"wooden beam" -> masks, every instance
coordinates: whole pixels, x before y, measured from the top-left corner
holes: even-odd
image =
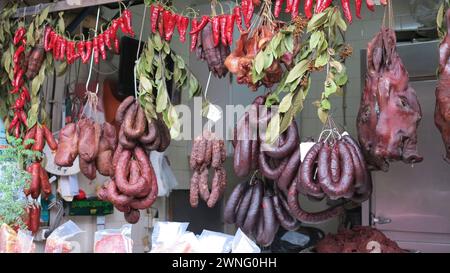
[[[29,16],[41,13],[42,10],[50,6],[49,13],[63,11],[82,8],[101,5],[120,2],[117,0],[63,0],[53,3],[45,3],[27,7],[19,8],[16,13],[13,17],[17,18],[25,16]]]

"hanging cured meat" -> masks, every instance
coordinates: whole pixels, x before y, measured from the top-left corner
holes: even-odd
[[[388,161],[401,160],[409,164],[423,161],[417,150],[417,128],[422,117],[421,109],[415,91],[409,84],[408,74],[396,50],[396,39],[395,32],[389,28],[382,28],[369,44],[367,52],[367,72],[364,92],[363,92],[357,120],[357,126],[358,136],[366,159],[373,169],[387,171],[389,166]]]
[[[440,46],[439,73],[440,73],[438,85],[436,91],[435,123],[438,128],[441,132],[446,151],[445,160],[450,164],[450,38],[449,34],[450,28],[450,9],[446,12],[447,29],[448,27],[447,34],[442,42],[441,42]]]

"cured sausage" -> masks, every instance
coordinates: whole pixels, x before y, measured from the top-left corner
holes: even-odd
[[[342,206],[332,207],[320,212],[315,212],[313,213],[307,212],[301,208],[299,202],[298,198],[297,183],[298,183],[296,179],[291,186],[288,193],[288,202],[291,214],[298,220],[304,223],[308,224],[321,223],[326,221],[344,212]]]
[[[225,154],[225,150],[224,141],[222,140],[214,140],[212,146],[212,161],[211,166],[214,168],[216,168],[220,167],[223,163],[224,162],[223,157],[224,152]]]
[[[79,139],[78,151],[81,159],[85,160],[86,162],[90,162],[94,161],[98,153],[99,145],[101,134],[101,128],[99,124],[90,119],[81,119],[78,123],[80,132]]]
[[[226,175],[223,167],[220,167],[216,169],[215,170],[212,183],[212,190],[210,195],[207,201],[207,206],[211,208],[215,206],[215,205],[219,199],[222,193],[222,189],[224,188],[223,183],[226,179],[224,176]]]
[[[112,160],[113,168],[113,172],[115,172],[119,158],[121,154],[123,151],[123,146],[119,144],[114,152],[114,154]]]
[[[150,121],[149,122],[148,120],[146,133],[145,133],[139,138],[139,142],[145,145],[153,143],[158,133],[158,129],[156,123],[156,121],[152,120]]]
[[[151,163],[149,159],[149,157],[145,151],[145,150],[138,146],[134,149],[134,155],[138,162],[139,168],[141,171],[141,178],[145,180],[144,185],[141,190],[136,196],[137,198],[141,198],[147,196],[151,191],[151,186],[152,184],[151,179],[153,170],[152,169]],[[139,178],[138,181],[139,183]]]
[[[114,126],[107,122],[106,122],[102,124],[101,128],[102,134],[101,132],[101,137],[99,145],[99,153],[100,151],[111,150],[115,150],[117,146],[117,137],[116,130]]]
[[[199,172],[199,180],[198,185],[199,183],[199,189],[200,197],[201,197],[203,201],[207,202],[210,196],[209,188],[208,183],[208,178],[209,172],[207,168],[205,168],[201,171],[196,171]]]
[[[124,120],[125,114],[127,110],[134,102],[134,98],[133,96],[129,96],[120,104],[116,112],[116,114],[115,119],[118,124],[122,124]]]
[[[252,194],[254,189],[254,186],[250,186],[246,191],[244,194],[242,199],[239,205],[237,210],[236,221],[236,225],[239,227],[243,227],[247,214],[249,208],[251,203]]]
[[[51,131],[44,125],[42,125],[42,129],[43,131],[44,137],[47,143],[51,150],[55,151],[58,147],[58,144],[55,139]]]
[[[273,203],[274,207],[274,211],[276,216],[279,221],[281,226],[287,230],[296,230],[300,227],[300,223],[293,217],[291,216],[289,212],[287,212],[282,203],[280,194],[275,194],[272,198]]]
[[[251,202],[247,212],[246,218],[243,225],[242,230],[247,233],[250,233],[255,224],[257,224],[258,217],[260,212],[260,209],[262,202],[264,191],[264,187],[263,182],[258,179],[257,178],[255,185],[252,187],[254,188],[252,193]]]
[[[124,215],[125,220],[129,223],[131,224],[135,224],[139,221],[140,215],[140,211],[136,209],[132,209],[128,212],[125,212]]]
[[[91,180],[94,180],[96,177],[96,173],[97,172],[96,165],[96,161],[88,162],[81,158],[79,160],[79,165],[81,173],[86,177]]]
[[[198,207],[199,199],[199,184],[198,186],[199,179],[199,175],[197,171],[194,171],[190,182],[190,201],[191,207],[195,208]]]
[[[232,224],[236,222],[236,212],[239,204],[248,186],[248,182],[244,180],[244,182],[239,183],[234,189],[230,195],[227,202],[226,203],[224,211],[224,222],[228,224]]]
[[[33,199],[37,199],[39,196],[41,191],[40,174],[40,167],[41,169],[40,163],[34,162],[36,163],[32,163],[31,168],[31,181],[30,190],[31,196]]]
[[[119,142],[124,148],[129,149],[134,149],[134,148],[136,145],[137,144],[133,141],[128,140],[124,133],[124,126],[122,125],[121,129],[119,131]]]
[[[29,149],[33,146],[35,139],[36,134],[36,130],[37,124],[27,131],[27,132],[24,137],[24,143],[25,143],[29,140],[33,140],[33,143],[32,143],[25,145],[25,149]]]
[[[120,193],[117,188],[115,182],[112,180],[108,182],[107,187],[106,185],[108,199],[117,207],[117,206],[121,207],[128,206],[134,198]]]
[[[55,156],[55,164],[62,167],[69,167],[73,165],[73,162],[76,158],[78,154],[78,137],[77,126],[75,123],[71,123],[62,128],[59,134],[59,144]]]
[[[251,141],[251,170],[255,170],[258,168],[259,156],[259,149],[260,149],[259,145],[259,140],[255,139]]]
[[[127,178],[130,172],[130,167],[131,151],[125,149],[120,156],[118,162],[118,166],[115,172],[115,181],[117,187],[121,193],[130,196],[135,196],[148,188],[147,184],[147,180],[142,177],[137,180],[135,184],[130,184]]]
[[[154,171],[152,166],[150,164],[151,176],[150,181],[152,182],[151,187],[151,191],[146,197],[138,199],[136,198],[130,203],[130,207],[136,209],[145,209],[150,208],[155,201],[157,197],[158,193],[158,187],[157,182]]]
[[[270,196],[264,196],[262,203],[262,213],[264,225],[264,230],[263,234],[260,239],[259,243],[263,246],[268,246],[272,243],[279,228],[279,223],[276,218],[273,204],[272,197]]]
[[[124,133],[127,138],[131,140],[135,140],[140,138],[145,132],[147,122],[144,111],[140,106],[138,102],[134,103],[127,111],[124,122],[123,127]]]
[[[95,162],[96,166],[97,169],[100,174],[104,176],[112,176],[114,172],[113,170],[113,166],[112,161],[113,163],[113,157],[112,150],[107,150],[98,154],[98,155]]]
[[[338,146],[336,145],[334,145],[331,150],[330,166],[331,178],[333,183],[339,183],[339,182],[341,175],[340,163]]]
[[[319,183],[322,189],[327,196],[333,200],[348,196],[348,194],[353,195],[353,189],[354,169],[352,160],[350,152],[344,142],[339,142],[335,145],[338,145],[337,149],[338,148],[342,172],[341,177],[338,183],[333,183],[331,179],[331,172],[329,166],[331,150],[327,142],[319,152],[318,167],[318,173]]]
[[[158,149],[160,147],[161,143],[161,136],[159,130],[157,130],[156,134],[155,139],[152,143],[148,144],[145,145],[145,149],[149,151],[153,151]]]
[[[288,129],[284,134],[286,134],[286,139],[282,142],[280,142],[281,145],[275,148],[269,144],[264,141],[261,145],[264,152],[269,156],[276,159],[280,159],[284,158],[288,156],[298,147],[300,138],[299,137],[297,123],[293,120]]]
[[[52,191],[47,172],[42,166],[39,167],[40,171],[40,180],[42,192],[44,193],[44,198],[47,199],[48,199],[48,197],[51,193]]]
[[[170,144],[171,142],[171,136],[169,128],[167,126],[163,120],[158,120],[158,125],[160,137],[160,145],[156,150],[159,152],[164,152]]]
[[[250,133],[249,124],[249,120],[248,113],[245,113],[243,125],[238,128],[238,141],[237,141],[234,153],[234,169],[235,173],[238,177],[242,177],[247,176],[250,172],[251,156],[252,152],[251,150],[252,146],[249,134]]]
[[[314,180],[314,165],[319,152],[323,146],[323,143],[316,143],[308,152],[305,157],[303,162],[299,170],[298,177],[299,188],[301,188],[305,190],[307,194],[315,197],[322,198],[324,194],[323,193],[320,186]]]

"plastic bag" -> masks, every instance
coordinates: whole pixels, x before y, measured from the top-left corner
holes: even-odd
[[[0,228],[0,253],[14,253],[17,240],[17,233],[8,225],[4,223],[3,223]]]
[[[254,242],[243,233],[239,227],[234,237],[234,239],[232,243],[232,253],[260,253],[261,249],[257,246],[255,242]]]
[[[47,239],[45,247],[45,253],[68,253],[72,251],[74,247],[73,247],[71,242],[66,240],[84,231],[83,231],[72,221],[70,220],[65,223],[54,230]]]
[[[151,253],[178,253],[178,251],[183,252],[193,252],[197,247],[197,240],[193,238],[194,234],[186,232],[189,223],[173,222],[157,222],[154,227],[152,235],[152,246]]]
[[[232,244],[234,236],[218,232],[211,231],[207,230],[204,230],[198,238],[199,242],[199,248],[196,252],[205,253],[229,253],[232,248]]]
[[[176,187],[178,183],[174,174],[170,166],[169,165],[164,153],[160,153],[154,150],[150,155],[150,159],[156,175],[158,186],[158,196],[168,196],[172,189]]]
[[[16,253],[34,253],[36,249],[36,245],[33,242],[34,237],[32,236],[31,231],[25,230],[19,230],[17,234],[17,238],[15,250]]]
[[[110,229],[100,230],[95,232],[94,253],[132,253],[133,241],[131,237],[132,224],[125,224],[119,229]]]

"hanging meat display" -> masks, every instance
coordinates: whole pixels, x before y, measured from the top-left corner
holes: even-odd
[[[383,27],[368,45],[367,56],[367,71],[364,91],[362,95],[357,121],[358,136],[366,159],[372,169],[387,171],[389,167],[388,161],[402,160],[406,163],[417,163],[423,160],[417,150],[417,128],[422,117],[421,109],[415,91],[409,84],[408,74],[396,50],[396,38],[394,30]]]
[[[440,130],[445,147],[446,154],[444,158],[450,164],[450,38],[449,34],[450,28],[450,9],[446,11],[447,33],[445,37],[441,43],[439,49],[440,56],[439,61],[439,79],[435,94],[436,96],[436,102],[435,115],[434,117],[436,126]]]
[[[208,23],[199,33],[197,39],[197,44],[196,53],[196,57],[207,62],[209,70],[217,77],[220,78],[224,77],[228,73],[228,69],[224,65],[225,60],[230,53],[230,46],[221,42],[217,42],[214,40],[219,39],[219,32],[215,29],[213,29],[213,23]],[[221,17],[215,17],[214,20],[219,19]],[[226,35],[223,32],[222,36]]]

